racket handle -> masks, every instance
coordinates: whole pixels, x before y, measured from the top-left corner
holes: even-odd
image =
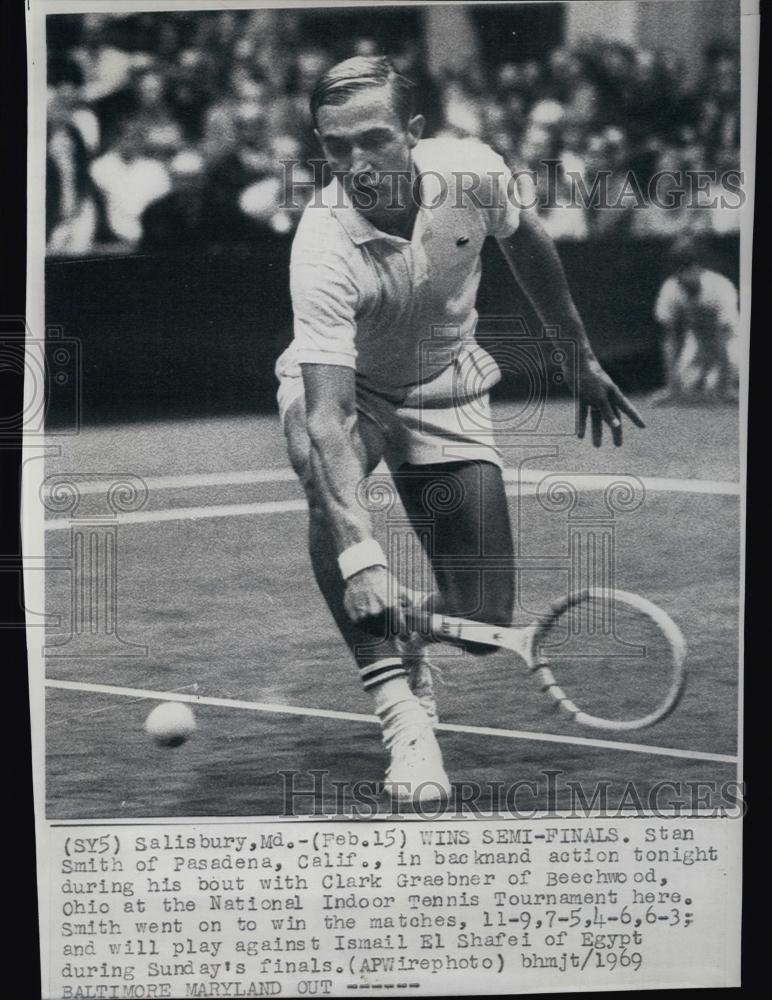
[[[436,642],[447,642],[451,644],[463,646],[510,649],[528,661],[533,629],[491,626],[486,624],[452,616],[412,610],[406,614],[409,625],[424,638]]]
[[[406,611],[405,616],[409,627],[423,638],[435,642],[443,642],[460,643],[466,640],[465,632],[473,623],[460,619],[412,608]]]

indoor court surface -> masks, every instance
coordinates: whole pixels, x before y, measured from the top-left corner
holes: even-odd
[[[341,813],[332,783],[382,780],[386,759],[368,700],[313,580],[306,548],[306,511],[301,491],[288,466],[276,416],[247,416],[89,427],[76,436],[50,437],[62,454],[47,461],[46,475],[73,473],[82,490],[81,516],[104,513],[104,475],[140,475],[149,489],[145,506],[117,517],[117,630],[127,655],[103,655],[99,621],[87,655],[66,642],[71,625],[70,520],[47,510],[47,611],[63,623],[48,630],[47,682],[47,807],[49,819],[168,817],[265,817],[285,813],[281,771],[297,771],[296,786],[309,787],[311,769],[328,771],[328,784],[312,807],[306,798],[299,812]],[[642,799],[657,781],[728,782],[736,778],[740,516],[737,413],[729,407],[650,408],[638,399],[648,427],[640,432],[626,424],[623,449],[605,443],[601,451],[570,437],[532,436],[519,500],[513,471],[507,486],[520,555],[528,565],[520,573],[518,621],[526,622],[566,591],[567,512],[544,509],[535,493],[540,477],[564,471],[579,493],[579,508],[597,512],[610,476],[631,475],[642,480],[646,493],[637,509],[616,513],[617,585],[659,603],[682,628],[689,647],[687,692],[673,714],[652,728],[630,733],[606,733],[582,728],[556,714],[551,703],[505,652],[481,659],[437,648],[445,682],[437,686],[443,725],[440,739],[451,780],[460,783],[538,782],[538,794],[521,800],[525,808],[567,808],[566,782],[580,782],[588,794],[596,781],[608,782],[610,804],[631,781]],[[194,701],[198,730],[185,745],[172,749],[155,746],[142,730],[146,714],[169,692]],[[548,801],[543,771],[561,771],[557,796]],[[552,404],[551,417],[571,420],[569,404]],[[375,520],[382,540],[384,519]]]

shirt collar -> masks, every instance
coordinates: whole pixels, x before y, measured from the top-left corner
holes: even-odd
[[[331,212],[341,225],[351,240],[357,245],[379,239],[394,241],[400,239],[380,230],[371,223],[359,212],[352,205],[350,199],[337,178],[334,180],[336,203],[331,206]]]
[[[409,239],[386,233],[375,226],[364,217],[351,203],[350,199],[339,180],[335,178],[332,182],[334,186],[334,201],[330,208],[331,212],[340,223],[349,237],[357,246],[370,241],[381,240],[401,245],[410,243]],[[431,200],[427,197],[432,193],[427,191],[427,180],[432,180],[431,176],[421,178],[418,160],[414,153],[412,162],[420,178],[419,187],[421,203],[419,207],[419,211],[428,206],[431,207]]]

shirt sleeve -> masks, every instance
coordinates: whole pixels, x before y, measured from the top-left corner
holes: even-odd
[[[294,318],[294,335],[293,354],[299,364],[327,364],[355,368],[357,353],[355,345],[358,294],[350,274],[336,262],[320,260],[313,261],[305,254],[293,261],[291,267],[290,286]]]
[[[519,227],[521,201],[517,182],[503,158],[488,146],[481,144],[484,151],[482,179],[483,206],[487,208],[487,231],[488,235],[501,239],[512,235]]]
[[[734,334],[738,328],[739,318],[739,299],[737,289],[730,280],[721,276],[715,276],[711,290],[711,297],[717,325],[725,330]]]
[[[657,298],[654,309],[654,317],[660,324],[667,325],[671,324],[675,321],[678,304],[678,291],[674,279],[670,278],[663,283]]]

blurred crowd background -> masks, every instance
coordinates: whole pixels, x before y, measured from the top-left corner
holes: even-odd
[[[428,117],[427,135],[476,136],[494,146],[514,169],[537,171],[544,224],[556,239],[673,237],[687,229],[729,234],[739,230],[739,213],[732,208],[695,209],[688,204],[637,206],[631,196],[616,208],[565,207],[571,174],[582,177],[588,191],[599,171],[607,171],[611,199],[624,192],[632,171],[642,191],[656,173],[666,171],[657,188],[661,199],[683,187],[685,171],[716,171],[716,178],[703,185],[705,203],[726,193],[729,205],[737,205],[737,192],[724,187],[721,177],[740,168],[740,62],[731,38],[704,39],[688,73],[680,51],[599,38],[567,39],[558,15],[529,38],[499,31],[492,50],[480,24],[468,23],[482,37],[470,39],[468,60],[445,66],[429,53],[428,21],[406,31],[404,17],[362,9],[347,32],[321,11],[282,10],[63,15],[48,18],[47,250],[50,256],[79,256],[251,242],[264,234],[292,234],[303,205],[295,187],[294,208],[288,205],[286,180],[322,182],[321,172],[302,165],[319,157],[308,112],[309,93],[325,69],[346,56],[384,52],[418,87],[418,109]]]

